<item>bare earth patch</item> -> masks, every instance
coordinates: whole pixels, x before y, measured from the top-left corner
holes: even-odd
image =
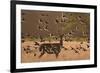
[[[39,59],[40,54],[39,47],[36,47],[34,44],[36,43],[32,41],[24,41],[26,42],[22,43],[21,52],[21,62],[24,63],[38,62],[53,61],[61,61],[76,60],[83,60],[90,59],[90,47],[88,47],[86,46],[90,44],[86,42],[81,43],[83,44],[80,44],[81,42],[78,42],[74,41],[68,42],[64,41],[63,44],[63,46],[66,48],[61,48],[61,50],[57,58],[55,55],[56,54],[50,54],[46,53],[40,58]],[[30,47],[30,51],[27,52],[25,49],[28,45]],[[85,48],[84,49],[80,49],[80,46],[81,45],[81,47]],[[59,42],[55,42],[55,41],[52,43],[57,43]],[[45,43],[50,43],[46,41]]]

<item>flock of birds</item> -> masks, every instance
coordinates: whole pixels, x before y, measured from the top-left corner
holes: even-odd
[[[84,42],[79,42],[81,43],[77,45],[80,45],[75,47],[71,46],[67,47],[63,46],[59,43],[45,43],[41,44],[37,42],[35,42],[33,46],[29,46],[29,44],[27,47],[23,47],[23,49],[26,54],[30,54],[31,53],[35,55],[33,56],[37,56],[36,50],[38,50],[40,53],[39,58],[41,58],[44,54],[48,53],[46,54],[55,54],[56,58],[60,55],[59,54],[61,51],[63,49],[67,51],[67,50],[70,51],[71,50],[75,52],[73,53],[80,54],[80,50],[84,51],[84,52],[89,50],[86,48],[90,48],[90,46],[88,42],[86,43],[85,44],[86,47],[81,46],[84,45]],[[39,22],[38,29],[42,31],[42,30],[49,31],[48,28],[48,26],[49,22],[47,21],[45,21],[41,19],[39,19]],[[56,18],[55,23],[57,24],[67,22],[65,21],[69,19],[67,17],[63,15],[61,18],[61,19]],[[83,21],[81,16],[78,16],[77,18],[80,22],[80,24],[84,24],[84,21]],[[70,31],[72,32],[68,33],[68,36],[74,34],[72,33],[77,33],[74,31]],[[48,14],[41,14],[41,16],[48,16]],[[76,27],[75,30],[78,31],[78,27]],[[22,22],[26,19],[22,18]],[[24,41],[26,40],[22,40],[22,43],[26,42]],[[40,25],[43,24],[43,26]],[[85,33],[84,31],[83,33]],[[65,41],[67,41],[66,39]],[[72,14],[71,15],[72,17]],[[41,38],[42,40],[42,37]],[[57,41],[57,38],[56,39]],[[33,49],[34,48],[36,49]]]

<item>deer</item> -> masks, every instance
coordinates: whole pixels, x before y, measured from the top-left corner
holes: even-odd
[[[56,55],[56,59],[57,58],[61,50],[61,46],[60,43],[43,43],[45,44],[41,44],[39,48],[39,50],[41,53],[39,57],[40,59],[45,53],[50,54],[55,54]]]
[[[39,46],[39,51],[40,53],[39,58],[41,58],[45,53],[50,54],[55,54],[56,58],[58,57],[59,53],[60,53],[62,48],[63,48],[67,50],[67,48],[63,46],[63,41],[62,37],[63,39],[63,35],[64,34],[60,35],[60,41],[57,43],[41,43],[41,44],[37,42],[36,41],[34,45]]]
[[[37,42],[34,44],[37,46],[39,46],[39,52],[41,52],[40,56],[38,57],[41,58],[45,53],[50,54],[55,54],[56,57],[56,59],[61,51],[61,48],[65,48],[62,46],[62,42],[60,40],[60,43],[43,43],[41,44]]]

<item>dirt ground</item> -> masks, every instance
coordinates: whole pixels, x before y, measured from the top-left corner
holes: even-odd
[[[84,42],[80,43],[82,42],[71,41],[67,42],[65,41],[64,40],[63,45],[65,48],[61,48],[61,50],[57,58],[55,55],[56,54],[51,54],[45,53],[40,59],[39,57],[41,53],[40,54],[39,48],[35,48],[35,47],[34,43],[36,42],[30,41],[24,41],[26,42],[22,43],[21,52],[21,62],[24,63],[38,62],[53,61],[61,61],[76,60],[83,60],[90,59],[90,47],[88,47],[86,46],[90,44],[86,42]],[[30,50],[32,50],[28,52],[24,49],[28,46],[30,46]],[[80,48],[80,44],[82,48],[83,47],[85,49],[78,49]],[[46,41],[45,43],[50,43]],[[53,43],[58,43],[54,41]]]

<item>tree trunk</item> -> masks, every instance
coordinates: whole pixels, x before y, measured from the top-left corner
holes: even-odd
[[[40,36],[40,42],[43,42],[43,38],[44,37]]]
[[[63,35],[60,35],[60,45],[63,46]]]

